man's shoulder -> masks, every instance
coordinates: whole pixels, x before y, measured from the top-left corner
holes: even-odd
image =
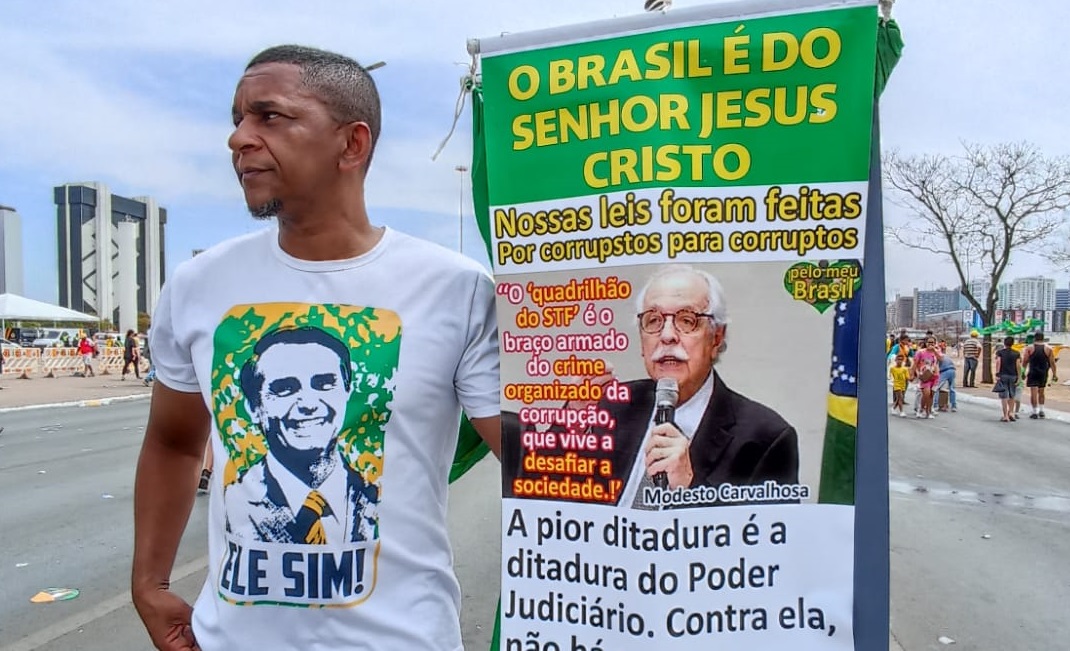
[[[776,411],[763,403],[728,388],[735,419],[735,428],[741,428],[757,436],[764,436],[775,437],[793,427]]]
[[[223,240],[189,259],[182,261],[176,267],[171,279],[195,280],[205,276],[212,276],[218,278],[220,273],[232,268],[247,267],[250,262],[261,259],[262,250],[274,231],[269,227],[260,230]]]
[[[487,270],[474,260],[457,251],[428,240],[391,228],[391,252],[396,256],[400,256],[403,261],[422,270],[434,273],[458,273],[489,276]]]

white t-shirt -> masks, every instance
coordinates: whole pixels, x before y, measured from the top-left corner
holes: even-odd
[[[279,248],[276,227],[220,244],[179,266],[164,287],[153,321],[151,344],[159,381],[176,390],[201,393],[213,415],[214,472],[209,500],[209,563],[207,581],[194,607],[193,630],[204,651],[263,649],[413,651],[462,649],[459,622],[460,598],[446,526],[447,486],[462,407],[471,419],[499,414],[499,369],[493,281],[478,264],[458,254],[387,228],[372,251],[351,260],[315,262],[294,259]],[[308,448],[329,450],[318,464]]]

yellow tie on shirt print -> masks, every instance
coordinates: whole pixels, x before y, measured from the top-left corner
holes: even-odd
[[[351,606],[363,601],[373,591],[379,539],[380,480],[384,469],[384,432],[389,419],[401,343],[401,322],[397,314],[389,310],[331,304],[271,303],[235,306],[224,317],[213,335],[212,402],[215,422],[227,454],[223,478],[227,549],[220,566],[218,592],[223,599],[240,605],[281,604],[316,607]],[[318,507],[311,510],[306,499],[315,492]]]

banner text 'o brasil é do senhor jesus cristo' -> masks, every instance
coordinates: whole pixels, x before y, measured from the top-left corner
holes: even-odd
[[[492,259],[497,283],[502,364],[503,478],[501,649],[852,649],[854,506],[822,502],[822,451],[836,435],[857,425],[858,292],[861,285],[870,158],[877,20],[874,2],[844,2],[733,16],[698,9],[579,28],[480,44]]]

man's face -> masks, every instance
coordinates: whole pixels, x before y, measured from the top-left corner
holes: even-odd
[[[321,345],[305,343],[301,344],[275,344],[262,354],[257,363],[257,370],[264,378],[259,397],[261,404],[256,416],[267,437],[269,445],[301,450],[324,449],[333,444],[341,428],[349,395],[343,382],[339,357],[331,350]]]
[[[285,213],[294,214],[323,193],[338,178],[338,160],[346,145],[346,130],[331,115],[325,104],[302,84],[300,68],[292,64],[272,63],[255,66],[247,71],[237,86],[232,111],[235,128],[227,143],[232,153],[233,164],[250,210],[256,217],[270,217],[282,207]]]
[[[684,402],[697,392],[710,373],[724,337],[724,327],[714,325],[711,319],[700,316],[697,329],[691,333],[680,333],[673,317],[667,317],[659,333],[652,334],[640,329],[642,355],[647,373],[651,379],[675,378],[679,387],[679,402]],[[663,277],[652,284],[645,295],[642,311],[655,310],[664,314],[672,314],[684,309],[699,313],[708,312],[708,288],[701,277],[687,272]]]

